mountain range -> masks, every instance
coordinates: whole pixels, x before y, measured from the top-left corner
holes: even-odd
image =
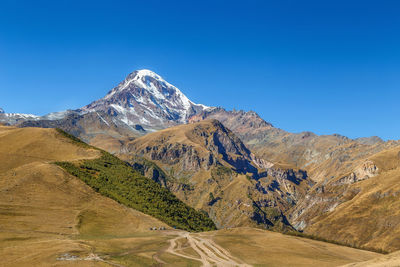
[[[109,127],[123,127],[131,131],[136,134],[141,134],[154,131],[187,122],[190,117],[203,111],[214,109],[201,104],[196,104],[191,101],[177,88],[166,81],[160,76],[149,70],[139,70],[133,72],[126,77],[126,79],[110,90],[106,96],[87,105],[79,109],[51,113],[44,116],[37,116],[29,114],[7,113],[1,112],[0,121],[4,123],[8,123],[12,125],[24,123],[32,123],[37,122],[41,124],[54,124],[64,122],[70,120],[76,123],[92,116],[93,124],[103,124]]]
[[[230,111],[220,107],[210,107],[192,102],[177,88],[166,81],[159,75],[149,70],[139,70],[133,72],[103,97],[79,109],[56,112],[41,116],[0,112],[0,123],[21,127],[59,128],[93,145],[101,148],[128,162],[137,171],[171,192],[187,205],[207,213],[218,228],[228,228],[242,226],[251,226],[285,232],[298,231],[316,238],[321,238],[356,247],[387,251],[400,250],[400,238],[391,234],[400,230],[400,220],[396,211],[398,189],[400,185],[400,141],[384,141],[378,137],[352,139],[339,135],[317,135],[311,132],[291,133],[275,127],[263,119],[254,111]]]

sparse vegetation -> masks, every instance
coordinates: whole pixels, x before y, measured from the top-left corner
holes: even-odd
[[[211,191],[209,194],[209,198],[208,205],[210,206],[214,205],[217,201],[221,199],[221,197],[215,197]],[[223,191],[222,192],[223,194]]]
[[[138,172],[134,170],[125,162],[106,152],[102,151],[102,157],[92,160],[84,160],[77,163],[67,162],[55,162],[71,174],[79,178],[98,192],[119,202],[120,203],[155,217],[174,227],[190,231],[205,231],[217,229],[211,219],[203,213],[199,212],[185,204],[167,190],[154,181],[143,176]]]
[[[220,165],[218,166],[212,170],[212,175],[214,176],[218,176],[231,175],[233,171],[230,168]]]

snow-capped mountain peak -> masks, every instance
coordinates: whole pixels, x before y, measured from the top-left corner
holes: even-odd
[[[132,85],[137,86],[146,90],[158,99],[166,99],[170,94],[170,90],[163,91],[159,90],[165,88],[173,89],[174,93],[178,96],[184,107],[189,108],[190,104],[194,104],[176,87],[169,83],[160,76],[154,72],[146,69],[145,69],[135,71],[128,75],[126,79],[106,95],[105,99],[111,98],[115,93],[130,89]],[[156,86],[161,84],[161,88]]]
[[[168,82],[159,75],[150,70],[143,69],[135,71],[130,74],[117,86],[110,91],[105,97],[90,104],[82,108],[82,112],[103,111],[113,115],[125,123],[132,126],[138,124],[144,125],[148,129],[153,129],[164,128],[179,123],[185,123],[189,117],[202,111],[210,108],[200,104],[196,104],[188,99],[179,89]]]

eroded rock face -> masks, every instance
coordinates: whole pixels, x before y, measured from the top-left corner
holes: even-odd
[[[277,167],[272,167],[265,170],[265,171],[262,175],[263,177],[258,179],[254,185],[255,190],[259,193],[257,204],[261,207],[269,208],[273,207],[282,212],[285,213],[295,206],[299,201],[303,199],[310,188],[314,185],[313,181],[309,179],[306,172],[302,170],[284,169]],[[265,198],[265,195],[272,195],[272,198]]]
[[[221,123],[215,120],[208,120],[171,128],[136,139],[129,144],[127,150],[156,163],[169,175],[166,183],[168,188],[181,199],[189,205],[206,210],[219,228],[249,225],[285,231],[293,228],[285,217],[285,212],[292,208],[314,183],[309,180],[305,171],[275,166],[266,160],[257,158],[236,136]]]
[[[240,140],[232,132],[227,129],[218,121],[213,120],[206,123],[195,125],[187,125],[191,130],[183,132],[182,137],[186,139],[185,142],[176,142],[175,138],[176,134],[155,134],[154,138],[145,136],[143,139],[138,139],[128,145],[128,150],[133,151],[140,156],[145,156],[152,160],[157,161],[167,165],[179,165],[182,170],[196,172],[202,169],[209,170],[211,166],[222,165],[226,163],[233,167],[238,173],[248,173],[257,174],[257,169],[253,163],[251,153]],[[148,138],[152,141],[147,142]],[[176,131],[180,131],[179,127]]]
[[[375,176],[379,173],[379,168],[370,160],[366,160],[351,172],[343,177],[335,179],[328,179],[323,182],[318,183],[304,198],[295,208],[289,216],[290,223],[291,222],[297,230],[304,230],[310,223],[312,219],[325,213],[334,211],[339,205],[354,198],[360,191],[360,189],[349,186],[361,181],[369,179]]]
[[[343,177],[332,183],[332,185],[336,185],[351,184],[364,180],[368,179],[377,175],[379,171],[378,167],[371,161],[368,160],[358,167],[352,172],[348,175]]]
[[[182,164],[183,169],[192,171],[197,172],[200,168],[209,169],[213,164],[214,166],[217,162],[215,158],[212,153],[208,153],[208,155],[201,156],[194,147],[184,144],[180,144],[176,143],[174,144],[166,143],[158,145],[151,146],[147,146],[143,149],[136,151],[137,154],[143,156],[148,155],[149,159],[155,161],[159,161],[164,164],[171,165]]]
[[[379,250],[394,251],[400,249],[400,243],[398,236],[400,229],[400,212],[396,208],[400,202],[400,161],[398,156],[400,147],[396,146],[384,150],[359,161],[351,171],[334,178],[329,178],[316,184],[298,205],[290,212],[290,222],[298,229],[304,229],[305,233],[336,241],[353,246]]]

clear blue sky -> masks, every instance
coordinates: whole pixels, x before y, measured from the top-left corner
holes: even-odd
[[[34,1],[0,0],[0,106],[7,112],[31,113],[41,115],[49,112],[77,108],[103,96],[129,73],[136,69],[147,68],[153,70],[181,89],[192,101],[208,105],[256,111],[266,120],[283,129],[294,132],[309,130],[321,134],[339,133],[351,137],[378,135],[386,139],[400,139],[400,1],[369,0],[263,1],[88,1],[80,0]]]

